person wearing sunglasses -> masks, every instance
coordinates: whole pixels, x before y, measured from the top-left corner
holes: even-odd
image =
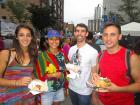
[[[79,76],[75,78],[70,78],[69,83],[69,94],[73,105],[90,105],[91,103],[91,99],[92,89],[86,85],[87,80],[88,81],[92,67],[96,64],[96,58],[98,54],[97,50],[92,47],[88,44],[86,42],[86,38],[88,35],[88,29],[86,25],[82,23],[76,25],[74,35],[77,41],[76,45],[72,46],[69,51],[68,57],[70,61],[71,64],[76,65],[78,66],[79,70],[78,69]]]

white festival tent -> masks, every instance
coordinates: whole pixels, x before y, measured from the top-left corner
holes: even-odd
[[[130,35],[131,36],[140,36],[140,23],[134,22],[132,22],[121,26],[122,35],[127,36],[129,33]]]

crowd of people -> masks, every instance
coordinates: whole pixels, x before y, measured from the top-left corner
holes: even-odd
[[[101,50],[100,46],[96,43],[91,34],[89,33],[88,28],[85,24],[81,23],[76,25],[74,32],[74,36],[70,37],[62,37],[60,32],[56,30],[52,29],[48,30],[47,35],[40,40],[40,45],[38,45],[33,29],[26,24],[22,24],[18,25],[15,31],[15,36],[12,43],[12,47],[8,49],[4,49],[4,45],[0,36],[0,101],[0,105],[38,105],[39,102],[42,105],[60,105],[65,99],[65,95],[69,95],[72,103],[72,105],[136,105],[140,105],[139,101],[140,83],[140,40],[137,41],[135,46],[133,50],[128,50],[130,51],[129,58],[129,65],[126,65],[126,53],[128,48],[126,48],[119,44],[119,40],[122,38],[121,29],[119,25],[113,23],[109,23],[104,26],[101,40],[104,44],[107,50]],[[48,87],[47,90],[35,95],[33,95],[28,87],[28,86],[34,79],[38,79],[46,83]],[[95,85],[101,78],[105,78],[109,81],[109,85],[105,87],[98,87]],[[88,86],[87,82],[91,77],[91,81],[94,87]],[[72,69],[67,67],[66,64],[69,64],[74,67]],[[74,77],[68,77],[66,76],[72,72]],[[130,66],[130,71],[128,70],[128,66]]]

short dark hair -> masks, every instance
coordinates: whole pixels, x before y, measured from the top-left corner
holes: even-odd
[[[103,31],[108,27],[113,26],[117,28],[120,35],[121,33],[121,29],[120,25],[119,25],[115,23],[108,23],[104,25]]]
[[[82,27],[86,29],[86,32],[88,32],[88,28],[87,25],[83,24],[84,23],[80,23],[76,25],[75,30],[75,32],[77,27]]]

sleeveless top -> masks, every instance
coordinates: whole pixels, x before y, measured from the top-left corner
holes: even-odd
[[[13,86],[9,87],[4,86],[0,86],[0,105],[25,105],[23,104],[30,105],[35,105],[35,100],[34,102],[35,97],[30,93],[28,87],[26,86],[17,87]],[[20,65],[17,61],[16,59],[13,59],[9,65],[7,67],[5,71],[4,76],[3,78],[11,80],[17,80],[21,78],[22,77],[23,77],[27,76],[32,77],[33,69],[33,65],[31,64],[29,64],[25,66]],[[1,78],[3,76],[1,75],[0,75]]]
[[[130,84],[130,78],[127,74],[127,68],[125,62],[125,56],[126,48],[122,47],[118,52],[114,54],[110,54],[105,50],[103,55],[99,63],[100,73],[100,74],[102,77],[106,77],[112,81],[114,83],[119,86],[126,86]],[[114,92],[110,93],[111,92],[103,93],[99,92],[99,97],[103,103],[105,105],[134,105],[134,94],[132,93],[125,93],[121,92],[117,93]],[[129,54],[131,55],[134,53],[132,52]]]

